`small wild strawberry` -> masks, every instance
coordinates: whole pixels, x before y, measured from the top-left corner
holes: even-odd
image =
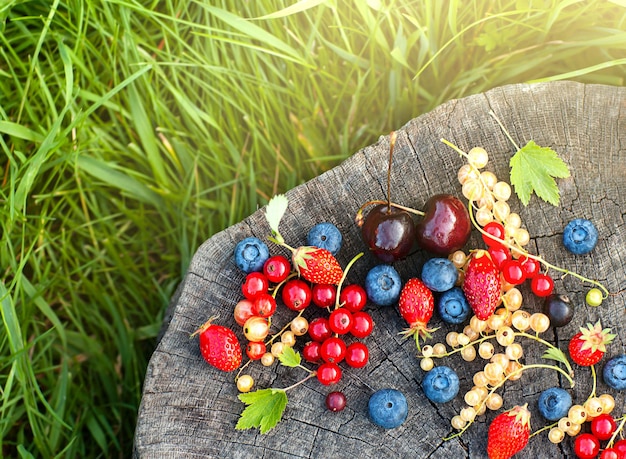
[[[517,406],[495,417],[491,423],[488,430],[487,451],[489,459],[508,459],[523,449],[527,444],[529,440],[530,426],[530,418],[531,414],[527,408],[527,403],[523,406]]]
[[[234,332],[227,327],[210,323],[215,318],[211,318],[191,336],[199,335],[199,341],[200,351],[205,361],[214,367],[222,371],[228,372],[236,370],[241,365],[242,359],[242,353],[240,344]]]
[[[486,320],[492,315],[496,308],[501,294],[501,285],[500,274],[495,264],[491,259],[487,251],[479,250],[473,254],[466,269],[462,288],[468,302],[477,318],[481,320]]]
[[[614,339],[616,335],[610,333],[611,329],[603,329],[599,321],[593,325],[589,322],[585,327],[581,327],[579,332],[571,338],[568,349],[570,356],[575,363],[581,366],[590,366],[600,362],[606,351],[606,346]]]
[[[428,322],[432,317],[434,309],[434,298],[432,293],[419,278],[411,278],[406,282],[401,291],[398,304],[400,313],[404,320],[409,324],[409,328],[402,333],[414,336],[419,348],[419,338],[428,338],[434,330],[427,327]]]

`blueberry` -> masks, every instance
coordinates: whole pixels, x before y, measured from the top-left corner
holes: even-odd
[[[598,231],[592,222],[586,219],[578,218],[569,222],[565,228],[563,235],[563,242],[565,247],[571,252],[577,255],[589,253],[596,245],[598,240]]]
[[[408,404],[406,398],[403,393],[395,389],[381,389],[374,393],[370,398],[368,404],[368,410],[371,421],[375,424],[386,429],[390,429],[398,427],[406,420],[408,413]]]
[[[461,288],[457,287],[453,287],[453,288],[441,294],[437,302],[438,313],[443,321],[449,324],[461,324],[469,315],[470,307]]]
[[[399,273],[390,265],[381,264],[374,267],[367,274],[365,280],[365,288],[368,299],[378,306],[388,306],[393,304],[398,301],[402,286],[402,282]]]
[[[265,262],[269,257],[269,250],[266,244],[256,237],[247,237],[239,242],[236,246],[234,252],[235,263],[243,272],[248,273],[255,271],[261,271]]]
[[[438,366],[427,372],[422,382],[422,385],[424,393],[429,400],[435,403],[445,403],[455,398],[459,391],[459,379],[457,374],[452,368],[445,366]]]
[[[572,405],[572,399],[570,394],[564,389],[557,387],[552,387],[543,391],[538,398],[538,408],[541,415],[546,419],[550,421],[556,421],[567,416],[569,410]]]
[[[437,292],[443,292],[452,288],[456,283],[458,276],[458,272],[452,261],[446,258],[432,258],[425,263],[422,269],[421,279],[426,286],[431,290]]]
[[[335,256],[341,247],[343,239],[340,231],[334,224],[327,222],[323,222],[315,225],[311,228],[307,236],[307,245],[313,246],[325,249],[332,253]]]
[[[603,371],[603,378],[605,383],[610,387],[616,390],[622,390],[626,389],[626,354],[620,354],[610,359],[605,365]]]

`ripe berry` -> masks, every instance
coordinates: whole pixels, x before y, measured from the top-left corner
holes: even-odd
[[[505,231],[504,227],[500,222],[492,221],[483,227],[483,230],[487,233],[496,238],[503,240],[505,239]],[[488,247],[503,247],[502,243],[484,234],[482,236],[483,240]]]
[[[356,312],[361,310],[365,307],[367,300],[367,296],[366,292],[364,288],[357,284],[352,284],[345,287],[341,290],[339,303],[349,311],[352,312]]]
[[[321,308],[326,308],[330,307],[334,305],[336,300],[336,286],[329,284],[314,284],[312,290],[312,300],[315,305]]]
[[[371,315],[364,311],[359,311],[352,314],[352,326],[349,332],[355,337],[361,339],[366,337],[370,335],[373,329],[374,324]]]
[[[605,383],[610,387],[616,390],[626,390],[626,354],[620,354],[608,360],[603,369],[603,378]]]
[[[249,342],[246,348],[246,353],[250,360],[260,360],[266,352],[266,346],[264,342]]]
[[[551,325],[555,327],[562,327],[568,324],[572,319],[574,315],[574,309],[571,304],[569,299],[566,295],[552,294],[546,297],[543,308],[543,312],[550,318]]]
[[[459,388],[459,379],[457,374],[452,368],[445,366],[437,366],[426,374],[422,382],[422,385],[424,393],[429,400],[436,403],[444,403],[450,401],[458,394]]]
[[[265,341],[264,340],[267,336],[269,332],[269,323],[266,318],[253,316],[246,321],[243,327],[243,331],[244,335],[248,341],[257,342]]]
[[[302,351],[302,355],[305,360],[312,363],[318,363],[321,359],[320,351],[321,347],[321,343],[317,341],[308,341],[304,346]]]
[[[511,259],[504,262],[500,268],[502,272],[505,281],[513,285],[518,285],[522,283],[526,280],[526,276],[524,272],[521,263],[515,259]]]
[[[254,380],[251,375],[246,375],[244,374],[237,378],[236,384],[239,391],[245,393],[245,392],[249,392],[252,388],[254,384]]]
[[[327,395],[325,400],[325,404],[328,410],[335,412],[341,411],[345,408],[346,404],[346,396],[341,392],[337,391],[333,391]]]
[[[586,303],[590,306],[595,307],[600,306],[604,299],[603,294],[601,290],[597,288],[592,288],[587,292],[586,297]]]
[[[609,414],[600,414],[591,421],[591,432],[597,439],[602,440],[607,440],[611,438],[617,427],[616,423],[613,417]]]
[[[374,304],[381,306],[388,306],[397,302],[402,288],[402,282],[399,274],[391,265],[381,264],[372,268],[366,276],[364,284],[367,296]]]
[[[255,298],[252,310],[255,316],[268,318],[274,314],[276,310],[276,301],[273,296],[268,293],[261,293]]]
[[[556,421],[567,416],[568,412],[572,405],[572,399],[570,394],[564,389],[557,387],[551,387],[542,392],[538,399],[538,407],[539,411],[543,417],[550,421]]]
[[[323,317],[319,317],[312,320],[309,324],[309,328],[308,332],[311,339],[315,341],[322,342],[333,335],[329,325],[328,319]]]
[[[523,255],[518,258],[520,262],[527,279],[531,279],[539,273],[541,265],[536,259],[532,258]]]
[[[548,274],[540,273],[531,279],[531,289],[534,294],[539,297],[545,297],[551,294],[553,290],[554,286],[554,281]]]
[[[254,303],[247,299],[245,299],[238,302],[235,307],[233,312],[235,320],[239,326],[243,326],[248,319],[254,315],[253,310]]]
[[[341,249],[343,239],[340,230],[333,224],[329,222],[322,222],[313,226],[307,234],[307,245],[326,249],[334,255]]]
[[[593,435],[588,433],[584,433],[577,436],[575,440],[574,449],[575,455],[580,459],[594,459],[598,455],[600,448],[600,443],[598,439]]]
[[[598,232],[594,224],[590,220],[579,218],[573,220],[568,223],[564,230],[563,237],[563,244],[569,251],[576,255],[585,254],[591,251],[597,243],[598,239]]]
[[[395,428],[401,425],[406,419],[408,415],[408,404],[406,398],[402,392],[394,389],[381,389],[373,394],[370,398],[368,404],[368,411],[371,421],[382,428],[389,429]]]
[[[511,260],[511,254],[509,250],[505,246],[499,245],[501,246],[493,246],[488,248],[488,252],[490,255],[492,260],[498,269],[502,270],[502,266],[507,260]]]
[[[457,287],[454,287],[449,290],[441,294],[437,302],[437,309],[440,316],[443,321],[450,324],[461,324],[468,318],[471,309],[461,288]]]
[[[626,456],[626,439],[619,439],[613,446],[613,447],[617,452],[619,456],[619,459],[621,459]]]
[[[285,257],[281,255],[270,256],[263,266],[263,272],[266,277],[270,282],[275,283],[279,283],[283,281],[287,278],[290,273],[291,269],[291,265],[289,260]]]
[[[282,291],[282,299],[285,305],[290,309],[296,311],[300,311],[309,306],[312,296],[311,288],[307,283],[300,279],[291,279],[284,284]]]
[[[621,457],[619,453],[613,448],[605,448],[600,454],[599,459],[621,459]]]
[[[269,257],[269,250],[266,244],[258,238],[254,237],[247,237],[239,242],[234,249],[234,259],[236,264],[243,272],[248,273],[255,271],[262,271],[263,265]]]
[[[263,273],[257,272],[252,272],[247,275],[245,280],[241,287],[244,297],[250,300],[254,300],[262,293],[267,293],[269,286],[269,282],[267,278]]]
[[[347,348],[344,340],[338,337],[331,337],[321,342],[320,355],[324,361],[332,363],[338,363],[345,359],[346,352]]]
[[[342,307],[337,309],[333,310],[328,319],[330,329],[335,333],[342,335],[348,333],[352,327],[353,321],[352,313],[344,307]]]
[[[458,276],[458,271],[451,260],[447,258],[431,258],[423,266],[421,274],[421,278],[426,287],[435,292],[444,292],[452,288],[456,283]]]
[[[349,345],[346,350],[345,357],[346,364],[351,367],[356,368],[361,368],[365,366],[368,362],[369,358],[369,351],[367,347],[364,343],[360,342],[354,342]]]
[[[290,327],[291,331],[297,336],[302,336],[308,332],[309,324],[308,320],[301,316],[299,316],[294,318],[291,322]]]
[[[340,367],[335,363],[326,362],[326,363],[321,364],[318,368],[316,375],[319,382],[324,385],[332,385],[338,383],[340,380],[342,375],[342,371]]]

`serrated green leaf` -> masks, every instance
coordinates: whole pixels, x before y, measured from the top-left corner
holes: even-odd
[[[278,357],[278,358],[282,365],[289,367],[298,367],[301,363],[301,357],[299,353],[293,350],[293,347],[285,346],[283,351]]]
[[[288,206],[288,200],[286,196],[282,194],[273,196],[267,205],[266,210],[266,219],[274,235],[278,235],[279,233],[278,229],[280,222],[286,211]]]
[[[560,159],[555,151],[547,147],[541,147],[531,140],[525,146],[518,150],[511,159],[509,164],[511,169],[510,180],[520,200],[524,205],[528,205],[533,191],[540,198],[554,206],[558,206],[560,198],[559,190],[554,178],[565,178],[571,176],[568,166]]]
[[[288,402],[287,396],[285,391],[281,389],[267,388],[269,389],[262,389],[252,392],[239,394],[238,397],[247,406],[241,414],[239,419],[235,427],[238,430],[243,430],[251,428],[259,428],[262,435],[276,426],[281,419],[285,408]]]
[[[553,347],[547,349],[542,356],[541,358],[554,360],[558,362],[563,363],[571,374],[573,370],[572,369],[569,361],[564,353],[559,348]]]

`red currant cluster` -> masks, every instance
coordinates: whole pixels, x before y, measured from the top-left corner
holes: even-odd
[[[328,284],[316,284],[304,280],[297,275],[288,259],[281,255],[273,255],[265,261],[262,271],[248,273],[242,285],[243,299],[235,305],[234,314],[236,322],[243,327],[243,334],[248,342],[245,348],[245,353],[251,361],[259,360],[263,366],[271,366],[287,347],[293,347],[298,337],[308,335],[309,341],[302,347],[302,356],[305,361],[318,365],[315,375],[324,386],[338,383],[342,376],[341,361],[353,368],[363,368],[369,360],[369,348],[360,340],[370,335],[374,325],[371,315],[363,310],[367,302],[366,290],[358,284],[351,284],[344,287]],[[277,298],[279,294],[283,304],[289,309],[298,313],[292,320],[275,334],[270,335],[272,320],[277,308]],[[244,365],[237,376],[237,387],[242,392],[250,391],[254,383],[252,376],[243,373]],[[321,311],[329,312],[328,316],[317,316],[310,321],[302,314],[312,304]]]
[[[575,435],[574,446],[574,452],[579,459],[626,459],[626,440],[622,439],[615,442],[616,437],[623,426],[624,418],[618,420],[622,421],[619,428],[615,418],[606,411],[588,420],[590,425],[590,431]],[[551,438],[553,433],[558,427],[550,431]],[[601,442],[607,441],[603,449]],[[558,439],[549,438],[554,441]],[[560,420],[559,425],[563,424]]]

